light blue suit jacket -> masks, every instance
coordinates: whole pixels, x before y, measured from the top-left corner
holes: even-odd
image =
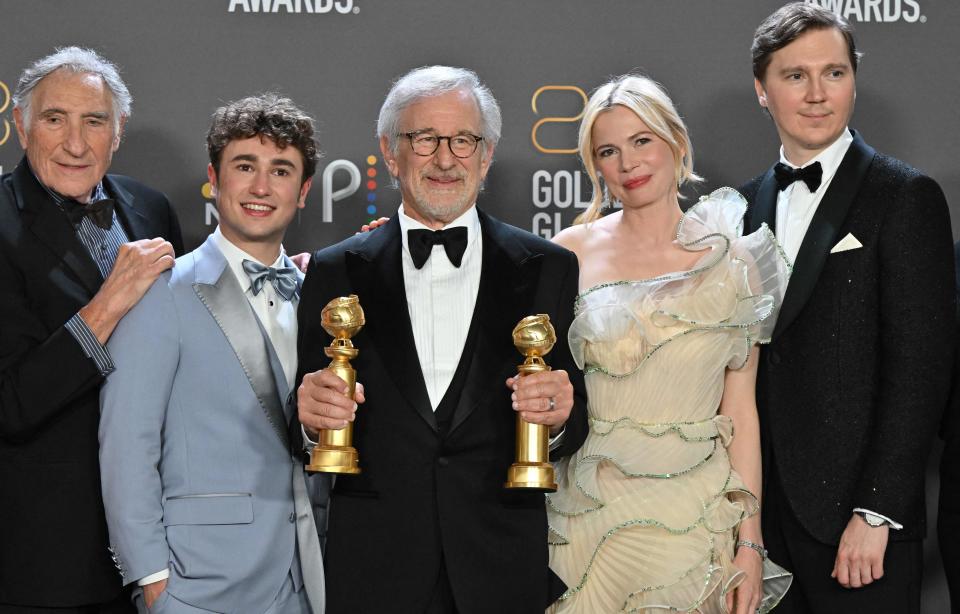
[[[287,403],[287,384],[275,352],[237,280],[210,237],[198,249],[178,259],[174,268],[160,277],[143,298],[118,325],[107,346],[117,367],[101,392],[100,455],[103,494],[112,547],[126,584],[169,567],[168,592],[180,602],[218,612],[264,612],[291,571],[296,589],[304,579],[314,614],[323,612],[323,575],[316,524],[304,481],[302,460],[290,455],[287,426],[293,417]],[[310,491],[326,505],[327,476],[310,476]]]

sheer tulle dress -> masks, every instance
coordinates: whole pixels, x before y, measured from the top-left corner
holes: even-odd
[[[549,611],[597,614],[626,611],[723,612],[724,595],[743,581],[743,573],[732,564],[738,523],[758,511],[758,501],[731,466],[727,448],[735,433],[731,419],[718,414],[726,370],[742,368],[754,343],[768,342],[790,269],[773,233],[766,227],[742,237],[745,200],[734,190],[723,188],[703,198],[686,212],[678,227],[677,239],[686,249],[704,254],[692,269],[651,279],[607,283],[588,289],[578,297],[568,339],[575,359],[585,373],[589,402],[590,432],[581,450],[557,465],[559,491],[548,497],[550,566],[570,587]],[[765,567],[763,612],[773,607],[790,585],[791,575],[769,561]]]

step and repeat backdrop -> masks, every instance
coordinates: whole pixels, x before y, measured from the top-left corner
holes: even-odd
[[[491,0],[123,0],[0,0],[0,168],[11,171],[22,155],[13,124],[11,95],[22,67],[56,47],[73,44],[94,47],[119,65],[134,97],[133,113],[111,170],[137,178],[165,192],[177,208],[188,249],[197,246],[216,225],[217,216],[206,180],[205,134],[212,111],[222,103],[254,92],[277,91],[289,96],[317,118],[323,157],[306,207],[289,230],[285,243],[291,254],[341,240],[371,218],[393,215],[400,200],[382,163],[374,135],[377,112],[391,81],[413,67],[431,64],[461,65],[476,70],[502,104],[504,133],[479,205],[502,219],[548,238],[567,225],[590,201],[590,184],[575,155],[577,124],[590,91],[613,75],[640,70],[664,84],[688,123],[693,139],[697,171],[708,179],[699,192],[744,182],[776,161],[779,144],[773,125],[756,103],[749,51],[753,30],[783,0],[525,0],[518,2]],[[855,25],[864,57],[858,77],[858,98],[853,124],[875,148],[910,162],[939,181],[952,205],[955,237],[960,233],[960,37],[960,4],[951,0],[810,0],[841,13]],[[937,554],[930,546],[925,592],[925,611],[946,612],[944,587]],[[936,510],[932,474],[929,509]]]

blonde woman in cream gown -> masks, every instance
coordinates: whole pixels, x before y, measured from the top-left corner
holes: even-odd
[[[681,212],[677,186],[696,179],[687,130],[663,89],[646,77],[626,75],[598,88],[587,105],[580,132],[580,153],[597,195],[581,223],[562,232],[555,240],[579,255],[582,288],[569,334],[570,348],[586,376],[591,430],[581,450],[557,465],[559,491],[548,497],[550,567],[570,587],[548,611],[599,614],[614,612],[766,612],[774,607],[790,585],[791,575],[765,559],[759,516],[761,469],[758,419],[754,395],[758,343],[768,340],[790,269],[769,228],[742,237],[745,201],[736,191],[723,187]],[[622,210],[600,217],[601,202],[608,198],[622,202]]]

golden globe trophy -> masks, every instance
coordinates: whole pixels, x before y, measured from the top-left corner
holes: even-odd
[[[332,299],[321,311],[321,321],[323,329],[334,338],[330,346],[324,349],[326,355],[332,359],[327,368],[343,380],[348,386],[347,397],[354,398],[356,379],[356,372],[351,366],[348,360],[356,357],[359,352],[352,344],[351,338],[359,332],[365,323],[364,314],[356,295]],[[312,449],[309,463],[306,467],[307,471],[346,474],[360,474],[357,451],[352,445],[353,423],[349,422],[344,428],[339,430],[323,429],[319,431],[318,444]]]
[[[517,412],[516,421],[516,460],[508,470],[505,488],[537,490],[547,492],[557,491],[553,466],[549,463],[548,426],[525,422]],[[551,370],[542,357],[551,350],[556,341],[556,334],[547,314],[526,317],[517,324],[512,333],[514,345],[526,358],[518,368],[519,376]]]

